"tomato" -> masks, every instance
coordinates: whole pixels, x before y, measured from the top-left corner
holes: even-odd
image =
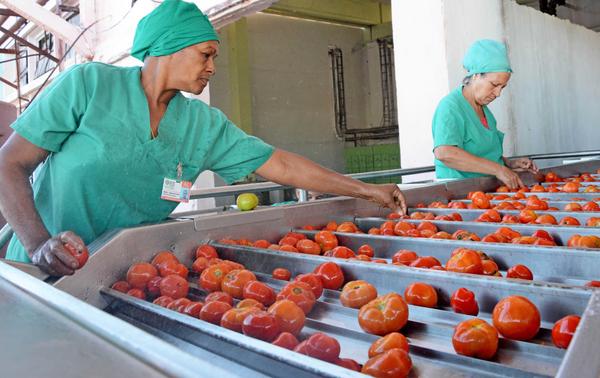
[[[153,301],[153,305],[154,304],[164,307],[167,307],[170,303],[174,301],[174,299],[168,296],[160,296]]]
[[[531,235],[534,237],[542,238],[550,241],[554,241],[554,238],[545,230],[537,230]]]
[[[383,353],[391,349],[397,348],[403,350],[408,353],[409,351],[409,345],[407,340],[405,336],[400,333],[396,332],[391,332],[385,336],[380,338],[373,342],[369,349],[368,353],[369,359],[375,356]]]
[[[483,274],[483,268],[481,259],[478,253],[472,250],[462,248],[458,253],[457,253],[452,256],[448,261],[445,267],[447,271],[457,272],[462,273],[479,274]]]
[[[539,239],[534,237],[528,236],[521,236],[523,237],[518,237],[512,240],[511,243],[516,244],[523,244],[528,245],[533,244]]]
[[[146,298],[145,292],[143,290],[135,288],[133,288],[128,291],[127,292],[126,294],[140,299],[145,300]]]
[[[478,209],[489,209],[491,205],[489,200],[485,193],[479,191],[474,193],[471,197],[471,200],[474,207]]]
[[[146,289],[147,289],[148,294],[149,294],[153,297],[161,296],[160,295],[160,282],[162,281],[162,277],[158,276],[157,276],[148,281]]]
[[[196,302],[192,301],[183,309],[183,313],[190,316],[197,318],[198,318],[201,310],[204,305],[204,303],[200,302]]]
[[[450,233],[444,231],[440,231],[431,236],[430,238],[435,239],[446,239],[448,240],[452,238],[451,234],[448,234]]]
[[[195,254],[195,258],[201,257],[205,257],[209,260],[213,258],[217,258],[219,257],[216,249],[212,246],[207,244],[202,244],[204,245],[199,245],[196,249]]]
[[[577,234],[570,236],[567,245],[571,247],[590,248],[600,248],[600,238],[596,236],[590,235],[586,235],[582,236]]]
[[[320,277],[323,283],[323,287],[332,290],[336,290],[343,286],[344,280],[344,275],[342,270],[339,265],[333,262],[327,262],[321,264],[315,268],[314,273]]]
[[[436,290],[431,286],[427,284],[419,282],[411,283],[405,290],[404,295],[405,300],[409,304],[426,307],[435,307],[437,304],[438,298]]]
[[[485,359],[490,359],[496,354],[498,347],[498,334],[497,330],[485,321],[477,318],[473,318],[461,322],[455,327],[452,339],[452,343],[455,350],[458,354]]]
[[[487,222],[499,223],[500,222],[502,217],[498,211],[493,209],[489,209],[491,210],[487,210],[482,214],[483,215]]]
[[[562,318],[555,323],[552,329],[552,341],[557,347],[566,349],[568,347],[580,321],[580,317],[575,315],[570,315]]]
[[[285,236],[279,241],[278,245],[283,246],[287,245],[295,247],[299,240],[296,238],[289,236]]]
[[[196,258],[191,267],[192,271],[199,273],[201,273],[206,269],[207,269],[209,265],[209,260],[206,258],[201,256],[197,258]]]
[[[489,234],[485,236],[484,236],[481,241],[483,242],[492,243],[502,243],[504,242],[501,235],[493,234]]]
[[[434,257],[432,256],[423,256],[425,257],[420,257],[413,261],[409,266],[413,267],[422,268],[431,268],[435,266],[441,266],[441,262]]]
[[[213,324],[220,325],[221,320],[224,314],[233,307],[227,303],[219,301],[206,302],[199,313],[199,319],[209,322]]]
[[[176,311],[182,313],[186,306],[190,304],[191,300],[187,298],[180,298],[172,301],[167,307],[168,309]]]
[[[538,216],[536,212],[532,210],[522,210],[519,214],[518,218],[521,223],[528,223],[532,222],[536,220]]]
[[[580,184],[576,182],[569,182],[564,185],[563,184],[562,190],[563,192],[574,193],[579,191]]]
[[[524,265],[520,265],[520,264],[512,267],[508,269],[506,278],[515,278],[527,280],[533,280],[533,273]]]
[[[393,212],[391,213],[389,213],[386,217],[386,219],[391,219],[389,220],[398,219],[402,217],[403,216],[397,213]]]
[[[220,291],[221,287],[222,281],[226,274],[230,271],[228,267],[222,264],[219,264],[210,266],[202,272],[200,276],[197,284],[205,290],[210,292],[215,291]]]
[[[561,179],[557,174],[553,172],[546,173],[544,181],[547,182],[557,182],[561,181]]]
[[[560,225],[571,225],[576,226],[580,225],[580,223],[576,218],[569,216],[567,216],[560,220],[559,226]]]
[[[259,239],[261,240],[256,240],[256,241],[252,243],[252,246],[256,248],[260,248],[264,249],[268,248],[271,244],[270,242],[264,239]]]
[[[274,315],[278,320],[280,325],[281,331],[290,333],[293,335],[298,336],[304,325],[305,321],[305,312],[295,302],[285,299],[277,301],[269,307],[268,312]]]
[[[582,207],[579,203],[573,202],[571,203],[567,203],[569,204],[565,205],[563,210],[565,211],[572,212],[578,212],[583,211]]]
[[[454,312],[474,316],[478,315],[479,309],[475,296],[473,292],[465,288],[458,288],[452,295],[450,301],[451,306]]]
[[[355,257],[355,253],[350,249],[346,247],[342,246],[338,246],[324,253],[324,256],[330,257],[343,258],[351,258]]]
[[[301,342],[293,349],[293,351],[302,354],[307,355],[306,347],[307,341],[308,340],[305,340]]]
[[[458,209],[466,209],[467,207],[465,203],[464,202],[456,201],[451,201],[448,205],[449,208]]]
[[[407,377],[412,367],[412,362],[408,354],[404,351],[397,348],[389,350],[370,359],[366,362],[361,371],[363,373],[375,377],[389,378],[396,377]]]
[[[222,291],[226,292],[236,299],[243,299],[243,291],[244,287],[248,282],[257,280],[255,275],[251,271],[243,269],[244,270],[237,270],[237,269],[229,272],[223,279],[221,285]]]
[[[261,310],[265,310],[265,306],[260,302],[254,299],[246,299],[239,301],[236,306],[236,308],[255,307]]]
[[[360,255],[365,255],[372,258],[373,256],[374,258],[374,249],[370,246],[367,244],[363,244],[365,245],[362,245],[358,248],[357,253]]]
[[[213,292],[209,294],[205,297],[205,301],[206,303],[215,301],[219,301],[227,303],[232,306],[233,306],[233,299],[231,295],[227,293],[220,291],[216,291],[218,292]]]
[[[394,227],[394,234],[400,236],[406,236],[408,231],[416,230],[416,227],[411,223],[405,221],[401,221],[397,223],[396,223]]]
[[[503,216],[501,223],[515,224],[520,223],[520,221],[518,217],[514,215],[510,215],[508,214]]]
[[[549,214],[543,214],[541,215],[535,219],[535,223],[537,224],[552,225],[557,225],[558,223],[555,217]]]
[[[368,234],[377,235],[381,235],[381,233],[380,229],[373,227],[375,228],[372,228],[368,230]]]
[[[89,252],[86,246],[85,245],[81,251],[79,251],[74,247],[70,244],[66,243],[62,245],[64,246],[64,247],[67,251],[71,255],[76,259],[78,263],[78,267],[75,269],[81,269],[86,263],[89,257]]]
[[[179,261],[175,255],[170,251],[162,251],[157,254],[154,257],[151,262],[151,263],[158,271],[160,268],[165,262],[170,261],[175,263],[179,263]]]
[[[292,334],[288,332],[283,332],[271,343],[274,345],[290,350],[294,350],[294,349],[299,343],[298,339]]]
[[[277,296],[277,301],[281,300],[286,299],[290,300],[295,303],[303,310],[305,314],[309,313],[313,307],[316,301],[314,294],[311,287],[304,282],[290,282],[284,286],[280,292]]]
[[[111,287],[111,289],[124,293],[125,293],[131,289],[131,287],[127,281],[116,281]]]
[[[317,332],[309,337],[306,341],[306,353],[310,356],[324,361],[333,362],[338,359],[341,348],[339,342],[334,338],[322,332]]]
[[[160,282],[160,292],[161,296],[168,296],[174,299],[182,298],[187,296],[189,290],[189,286],[188,281],[180,276],[176,275],[170,275],[163,278]]]
[[[242,293],[244,299],[254,299],[266,306],[268,306],[275,302],[276,293],[271,287],[259,281],[248,281],[243,288],[243,295]]]
[[[343,223],[339,224],[336,230],[337,232],[350,233],[354,233],[359,230],[357,226],[352,222],[341,222]]]
[[[375,287],[366,281],[359,280],[348,282],[343,288],[340,298],[342,305],[346,307],[357,308],[357,309],[361,307],[377,297],[377,291]]]
[[[242,332],[242,325],[245,318],[251,314],[263,311],[255,307],[244,307],[242,308],[231,308],[225,312],[222,316],[219,324],[223,327],[237,332]]]
[[[322,251],[324,252],[334,248],[338,246],[338,240],[336,236],[332,232],[328,231],[320,231],[315,234],[314,240],[320,245]]]
[[[428,221],[423,221],[425,222],[421,222],[417,227],[418,230],[421,231],[431,231],[433,236],[437,231],[438,233],[438,228],[432,223]]]
[[[493,311],[493,323],[496,329],[506,338],[525,341],[534,338],[540,327],[540,313],[536,306],[526,298],[521,296],[508,296],[497,303]]]
[[[315,299],[319,299],[321,297],[323,290],[323,284],[321,278],[317,275],[313,273],[309,273],[307,274],[301,274],[295,277],[294,280],[296,282],[303,282],[308,284],[311,288],[315,297]]]
[[[360,372],[362,367],[355,360],[347,358],[342,358],[344,359],[339,359],[333,363],[339,366],[358,372]]]
[[[588,282],[584,285],[587,287],[599,287],[600,289],[600,281],[595,281],[593,280]]]
[[[288,270],[284,268],[275,268],[272,273],[272,277],[275,279],[288,281],[291,277],[291,272]]]
[[[588,219],[587,218],[586,225],[588,227],[600,227],[600,217],[592,217]]]
[[[482,260],[483,274],[485,275],[492,276],[496,276],[500,275],[498,266],[497,265],[493,260]]]
[[[307,254],[318,255],[321,253],[321,247],[315,242],[311,240],[307,239],[299,240],[295,247],[297,248],[299,252]]]
[[[244,318],[242,325],[242,331],[245,335],[270,342],[276,339],[280,332],[280,327],[278,319],[274,315],[264,311],[256,311],[258,312],[253,312]]]
[[[152,265],[148,263],[138,263],[134,264],[128,269],[126,277],[127,281],[131,287],[143,290],[146,289],[148,281],[157,276],[158,274],[157,269]]]
[[[462,230],[457,230],[452,236],[453,239],[458,240],[463,240],[480,241],[480,238],[474,233],[468,231]]]
[[[596,212],[600,211],[600,204],[599,206],[596,202],[590,201],[583,205],[582,210],[588,212]]]
[[[183,264],[177,262],[169,261],[164,261],[159,268],[159,272],[162,277],[165,277],[172,274],[180,275],[182,278],[187,279],[188,273],[189,273],[187,267]]]
[[[408,319],[408,306],[404,300],[399,294],[394,293],[390,293],[383,296],[380,296],[360,308],[358,316],[359,324],[364,331],[378,335],[385,335],[391,332],[395,332],[401,329],[406,323]]]

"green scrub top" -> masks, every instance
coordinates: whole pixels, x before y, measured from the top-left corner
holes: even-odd
[[[50,152],[49,156],[40,168],[33,184],[35,206],[51,235],[70,229],[78,234],[87,245],[108,230],[164,220],[179,203],[160,199],[164,177],[176,179],[179,163],[182,168],[182,179],[193,182],[203,170],[210,170],[218,174],[229,184],[253,172],[271,157],[274,148],[259,139],[246,134],[229,121],[221,111],[198,100],[188,99],[180,93],[173,97],[160,123],[158,137],[151,139],[148,104],[140,81],[141,67],[119,67],[98,63],[88,63],[75,66],[57,77],[12,125],[15,132],[32,143]],[[7,258],[16,261],[31,262],[18,238],[13,237],[8,247]]]
[[[489,128],[484,127],[475,111],[462,94],[462,85],[441,100],[434,114],[432,125],[432,129],[434,144],[434,150],[439,146],[456,146],[476,156],[484,158],[503,165],[503,145],[504,133],[496,129],[496,120],[487,106],[482,106]],[[438,179],[448,179],[452,178],[459,179],[486,176],[480,173],[461,171],[450,168],[435,158],[436,175]]]

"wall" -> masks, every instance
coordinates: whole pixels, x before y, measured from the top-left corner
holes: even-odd
[[[332,80],[328,47],[334,44],[343,50],[347,116],[348,128],[361,128],[368,124],[367,115],[367,105],[368,82],[365,67],[367,56],[363,43],[363,29],[265,14],[257,14],[247,17],[249,61],[252,101],[252,133],[278,147],[304,155],[330,168],[340,171],[344,171],[343,143],[335,137]],[[211,81],[211,104],[221,109],[227,114],[231,108],[228,73],[229,65],[227,34],[222,32],[222,41],[217,66],[217,73]]]

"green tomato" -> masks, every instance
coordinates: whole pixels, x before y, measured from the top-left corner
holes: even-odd
[[[237,206],[241,211],[245,211],[252,210],[258,205],[259,201],[258,197],[253,193],[243,193],[238,196],[236,202]]]

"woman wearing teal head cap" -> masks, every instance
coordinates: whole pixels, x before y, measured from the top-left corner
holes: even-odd
[[[180,92],[200,94],[215,72],[215,59],[219,51],[218,37],[206,16],[195,5],[179,0],[166,0],[138,24],[131,54],[144,62],[143,67],[119,67],[96,63],[77,65],[60,75],[12,125],[15,132],[0,152],[0,209],[15,232],[8,249],[7,258],[35,264],[55,276],[73,274],[79,265],[63,246],[69,244],[79,250],[108,230],[164,220],[189,193],[189,186],[203,170],[213,170],[229,184],[253,172],[278,183],[315,191],[364,198],[399,211],[405,211],[406,206],[401,192],[395,184],[380,185],[366,184],[333,172],[297,155],[277,149],[243,132],[230,122],[222,112],[199,101],[186,98]],[[28,179],[35,167],[42,163],[32,187]]]
[[[463,65],[468,72],[462,84],[441,100],[434,115],[432,129],[433,134],[436,175],[438,179],[457,179],[493,175],[512,189],[524,186],[515,170],[524,170],[537,171],[535,164],[528,158],[507,159],[503,155],[503,142],[504,134],[496,128],[496,120],[487,106],[499,96],[508,83],[512,73],[505,45],[494,40],[479,40],[470,47],[463,61]]]

